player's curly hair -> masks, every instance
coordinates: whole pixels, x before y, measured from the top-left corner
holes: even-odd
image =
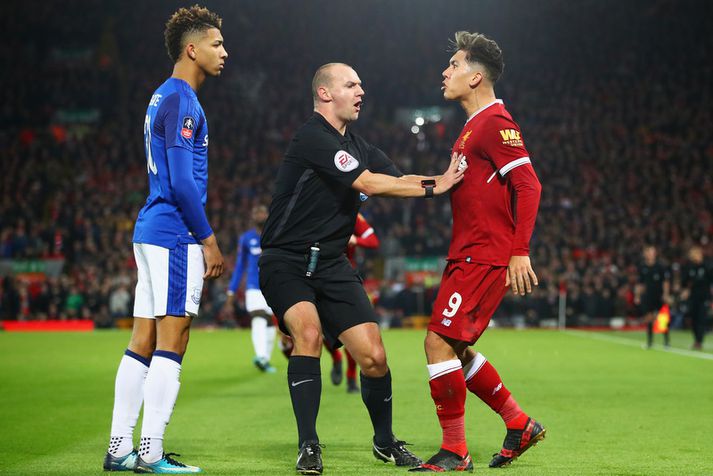
[[[455,40],[451,40],[451,51],[456,52],[462,49],[466,54],[466,60],[470,63],[479,63],[484,67],[488,78],[493,84],[500,78],[504,69],[504,63],[502,50],[495,41],[480,33],[472,33],[465,31],[459,31],[455,33]]]
[[[215,28],[220,29],[222,25],[222,19],[216,14],[207,9],[196,4],[191,7],[178,9],[169,19],[166,24],[164,33],[165,43],[168,55],[174,63],[178,61],[185,45],[185,40],[187,35],[197,32],[203,32],[211,28]]]

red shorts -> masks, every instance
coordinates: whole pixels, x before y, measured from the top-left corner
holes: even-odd
[[[441,335],[472,344],[476,342],[487,327],[493,314],[499,305],[508,289],[505,285],[507,267],[498,267],[481,264],[459,262],[448,262],[444,271],[438,295],[434,303],[431,319],[428,329]]]

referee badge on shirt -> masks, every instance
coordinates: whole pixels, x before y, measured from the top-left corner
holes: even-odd
[[[337,169],[343,172],[348,172],[353,170],[357,168],[359,164],[358,160],[351,155],[347,152],[343,150],[339,150],[334,157],[334,162]]]
[[[195,126],[195,122],[194,118],[190,116],[187,116],[183,118],[181,134],[184,138],[188,139],[192,138]]]

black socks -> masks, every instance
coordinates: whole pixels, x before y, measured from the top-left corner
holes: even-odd
[[[391,444],[394,440],[392,429],[392,394],[391,375],[389,370],[383,377],[367,377],[360,373],[362,399],[368,410],[375,431],[374,443],[380,447],[385,447]]]
[[[319,409],[322,387],[320,361],[318,357],[298,356],[292,356],[289,360],[287,376],[292,403],[298,429],[300,448],[305,441],[318,442],[318,438],[316,430],[316,421]]]

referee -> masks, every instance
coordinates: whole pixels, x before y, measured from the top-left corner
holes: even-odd
[[[296,468],[301,474],[322,474],[321,450],[316,428],[321,392],[320,356],[323,336],[331,347],[338,347],[342,342],[361,367],[362,400],[367,408],[374,428],[373,453],[376,458],[403,466],[414,467],[421,463],[392,433],[392,403],[391,378],[376,316],[356,272],[344,255],[362,200],[371,195],[403,197],[429,197],[447,192],[462,179],[465,165],[459,167],[461,157],[452,157],[447,172],[437,177],[404,176],[383,152],[349,130],[347,125],[358,118],[364,94],[359,77],[350,66],[340,63],[331,63],[320,67],[315,73],[312,84],[314,114],[297,132],[290,143],[277,176],[274,194],[261,242],[263,252],[260,262],[260,286],[283,331],[293,337],[294,348],[288,367],[288,382],[299,435],[299,450]]]
[[[638,270],[639,276],[636,297],[636,302],[640,307],[641,312],[647,325],[647,339],[646,348],[651,348],[653,343],[653,335],[654,323],[657,317],[659,311],[664,303],[669,301],[670,293],[670,274],[669,270],[657,261],[657,251],[655,246],[651,245],[644,246],[643,254],[644,260]],[[670,343],[670,338],[669,329],[667,328],[664,334],[664,343],[665,347],[669,347]]]

